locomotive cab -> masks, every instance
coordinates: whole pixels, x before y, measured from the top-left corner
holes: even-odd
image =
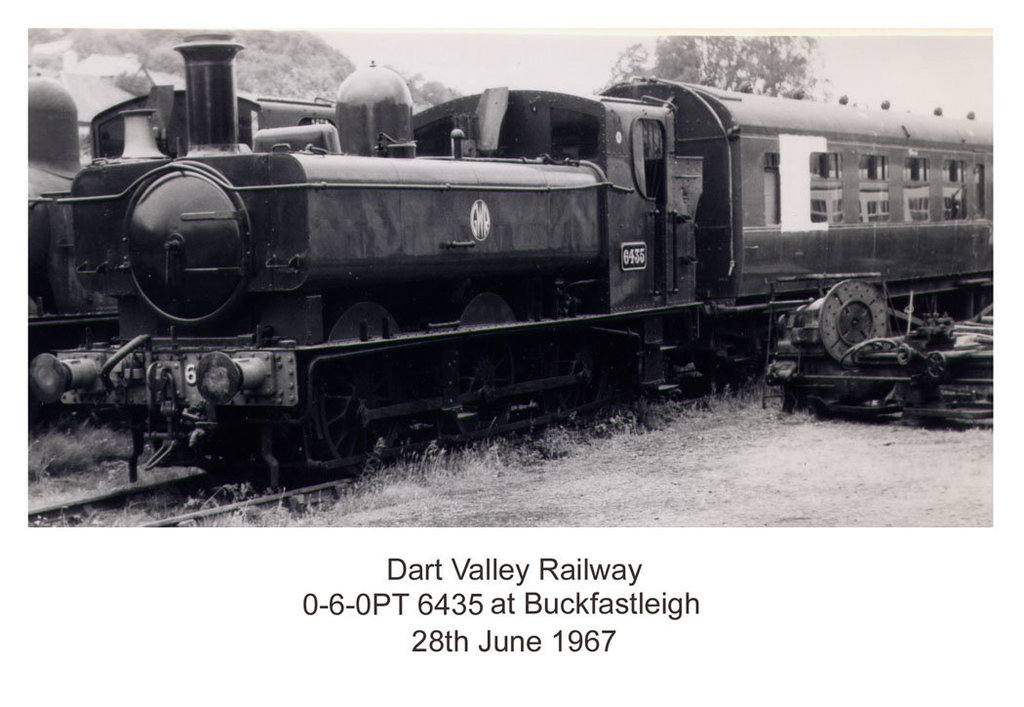
[[[592,164],[599,169],[610,186],[601,197],[602,249],[601,277],[591,283],[577,285],[581,292],[589,288],[590,308],[578,311],[624,311],[636,308],[693,301],[693,240],[689,223],[700,191],[699,168],[694,179],[694,160],[677,159],[667,136],[673,135],[673,111],[664,105],[628,100],[577,96],[550,92],[492,88],[479,95],[464,97],[423,111],[415,116],[415,135],[421,155],[450,156],[453,130],[462,131],[462,154],[469,159],[535,159],[558,164]]]

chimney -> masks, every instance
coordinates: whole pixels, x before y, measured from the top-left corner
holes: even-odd
[[[183,57],[185,62],[188,130],[188,154],[238,151],[238,114],[234,67],[234,56],[244,47],[225,34],[202,34],[186,37],[184,43],[174,47]]]

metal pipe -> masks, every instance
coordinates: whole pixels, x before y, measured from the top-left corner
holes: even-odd
[[[767,310],[773,306],[776,308],[795,307],[812,303],[815,301],[812,297],[807,299],[791,300],[780,300],[775,302],[744,305],[712,305],[710,313],[715,314],[729,314]]]
[[[110,376],[114,368],[129,354],[137,348],[151,340],[151,335],[147,334],[142,334],[135,337],[130,341],[119,349],[113,356],[106,361],[100,371],[100,377],[106,387],[113,387],[113,383]]]

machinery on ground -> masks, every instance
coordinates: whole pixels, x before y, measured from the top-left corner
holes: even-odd
[[[845,280],[832,287],[823,297],[779,316],[766,375],[767,384],[781,386],[785,409],[809,408],[821,414],[875,417],[903,415],[915,419],[969,422],[991,422],[993,410],[993,307],[988,307],[970,321],[955,322],[951,318],[926,314],[922,319],[911,318],[902,332],[895,329],[884,287],[863,280]]]

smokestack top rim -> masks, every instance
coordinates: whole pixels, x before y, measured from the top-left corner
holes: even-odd
[[[199,48],[215,47],[230,48],[237,50],[241,50],[246,47],[234,39],[232,35],[224,33],[201,33],[184,37],[183,42],[174,46],[174,50],[181,52]]]

